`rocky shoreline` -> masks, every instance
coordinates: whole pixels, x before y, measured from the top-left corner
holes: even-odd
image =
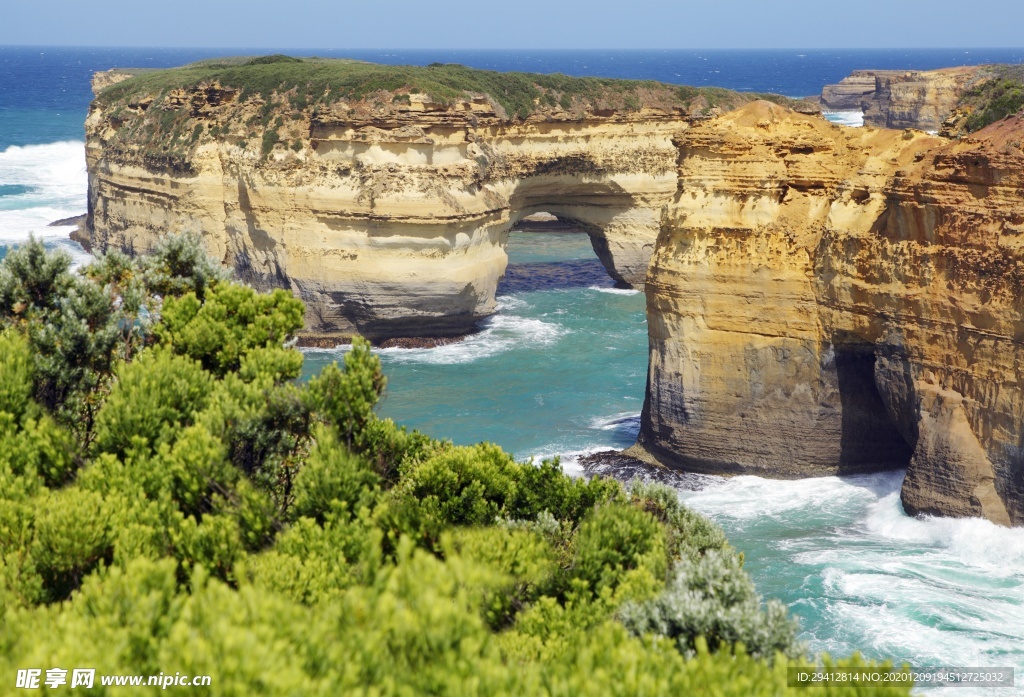
[[[590,477],[597,476],[610,477],[627,485],[635,480],[665,484],[677,489],[688,490],[697,490],[704,487],[714,479],[704,475],[684,472],[666,467],[648,458],[637,457],[634,447],[623,451],[607,450],[580,457],[577,461],[583,470],[585,476]]]

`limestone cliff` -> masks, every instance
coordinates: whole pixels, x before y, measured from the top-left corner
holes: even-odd
[[[287,286],[306,302],[309,337],[335,340],[358,333],[371,338],[464,335],[494,309],[495,287],[506,266],[505,241],[514,222],[536,211],[546,211],[584,226],[608,272],[622,284],[642,287],[664,206],[675,191],[676,150],[671,137],[694,120],[755,98],[721,90],[699,90],[655,83],[491,73],[454,66],[390,67],[341,61],[300,61],[281,56],[245,62],[209,63],[122,80],[125,73],[101,74],[87,124],[90,241],[94,248],[143,252],[169,231],[198,232],[210,252],[255,287]]]
[[[940,130],[945,120],[951,115],[968,86],[975,80],[982,68],[977,66],[926,71],[872,70],[858,70],[838,83],[824,88],[820,97],[823,108],[834,110],[863,110],[865,125],[898,129],[911,128],[934,132]]]
[[[667,211],[647,282],[651,364],[639,443],[662,462],[692,470],[788,477],[863,472],[909,466],[902,497],[908,512],[982,516],[1003,524],[1024,524],[1024,391],[1021,384],[1024,262],[1024,156],[1020,148],[1024,125],[1017,119],[1002,122],[955,144],[920,132],[840,128],[760,102],[678,134],[678,191]]]
[[[210,251],[256,287],[287,286],[307,302],[310,332],[332,340],[357,332],[373,338],[462,335],[492,310],[508,231],[521,218],[542,210],[583,225],[611,276],[647,291],[651,368],[639,444],[663,463],[701,471],[795,477],[909,467],[902,498],[909,512],[983,516],[1003,524],[1024,524],[1024,392],[1021,385],[1024,272],[1024,124],[1011,117],[955,143],[917,131],[844,129],[771,103],[724,91],[550,76],[501,75],[451,66],[412,69],[279,58],[150,72],[101,88],[88,117],[89,235],[94,248],[143,252],[168,231],[198,231]],[[890,105],[900,92],[890,80]]]

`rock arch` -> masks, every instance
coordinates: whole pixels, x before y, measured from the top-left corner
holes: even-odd
[[[114,122],[95,109],[88,121],[89,237],[94,247],[144,251],[169,229],[202,233],[208,249],[257,287],[288,286],[307,303],[308,340],[332,343],[356,332],[375,338],[461,335],[494,310],[494,292],[508,260],[503,245],[514,222],[540,209],[583,224],[611,276],[647,291],[651,366],[639,444],[665,463],[716,471],[802,476],[896,467],[911,453],[902,499],[909,511],[980,516],[1005,524],[1024,524],[1024,307],[1024,152],[1024,124],[1017,118],[994,124],[976,139],[952,143],[918,132],[845,130],[762,101],[698,124],[672,110],[594,114],[575,120],[502,121],[476,101],[467,110],[426,112],[388,126],[312,120],[299,148],[260,159],[228,138],[200,142],[185,169],[159,165],[105,144]],[[880,435],[873,452],[856,443],[864,432]]]

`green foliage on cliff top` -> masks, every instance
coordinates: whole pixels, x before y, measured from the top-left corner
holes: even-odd
[[[762,606],[737,556],[715,525],[684,507],[673,490],[651,485],[625,489],[613,480],[569,478],[555,462],[520,463],[492,444],[460,447],[405,430],[373,413],[386,384],[378,357],[361,341],[313,381],[297,385],[303,357],[286,340],[301,325],[302,304],[283,291],[263,295],[228,280],[198,251],[198,239],[172,238],[142,262],[112,253],[75,275],[64,256],[47,254],[37,241],[11,253],[0,266],[0,673],[12,679],[17,669],[90,667],[102,674],[210,674],[210,695],[466,694],[591,695],[682,694],[751,695],[906,695],[908,688],[786,688],[786,667],[801,659],[793,623],[780,605]],[[77,340],[84,354],[43,352],[54,340]],[[97,683],[91,694],[115,694]],[[865,665],[855,657],[839,665]]]
[[[410,93],[426,93],[436,102],[449,104],[468,95],[488,95],[503,107],[509,117],[525,118],[542,107],[561,104],[567,108],[577,99],[589,105],[607,104],[614,108],[634,111],[646,106],[692,108],[698,99],[726,108],[760,98],[791,104],[796,102],[777,95],[733,92],[719,88],[691,88],[650,81],[480,70],[454,64],[432,64],[427,67],[382,65],[343,59],[298,58],[277,55],[250,59],[225,59],[204,61],[173,69],[145,72],[103,90],[96,99],[105,104],[121,103],[147,95],[155,96],[177,88],[190,88],[215,82],[224,87],[240,90],[242,100],[257,95],[268,101],[272,94],[296,90],[300,100],[308,98],[312,104],[362,100],[379,92],[393,93],[397,98]]]
[[[965,124],[967,132],[974,132],[1008,116],[1018,113],[1024,106],[1024,65],[999,65],[990,67],[983,72],[980,80],[962,95],[958,103],[958,109],[971,110]]]

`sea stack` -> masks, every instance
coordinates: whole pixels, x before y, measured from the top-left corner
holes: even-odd
[[[1024,525],[1024,394],[1021,383],[1024,271],[1024,155],[1020,147],[1024,123],[1015,116],[956,143],[914,131],[842,128],[765,103],[756,103],[679,134],[679,180],[676,201],[668,208],[646,285],[650,339],[650,369],[639,443],[662,462],[689,470],[782,477],[854,473],[909,467],[901,498],[908,512],[983,517],[1005,525]]]

